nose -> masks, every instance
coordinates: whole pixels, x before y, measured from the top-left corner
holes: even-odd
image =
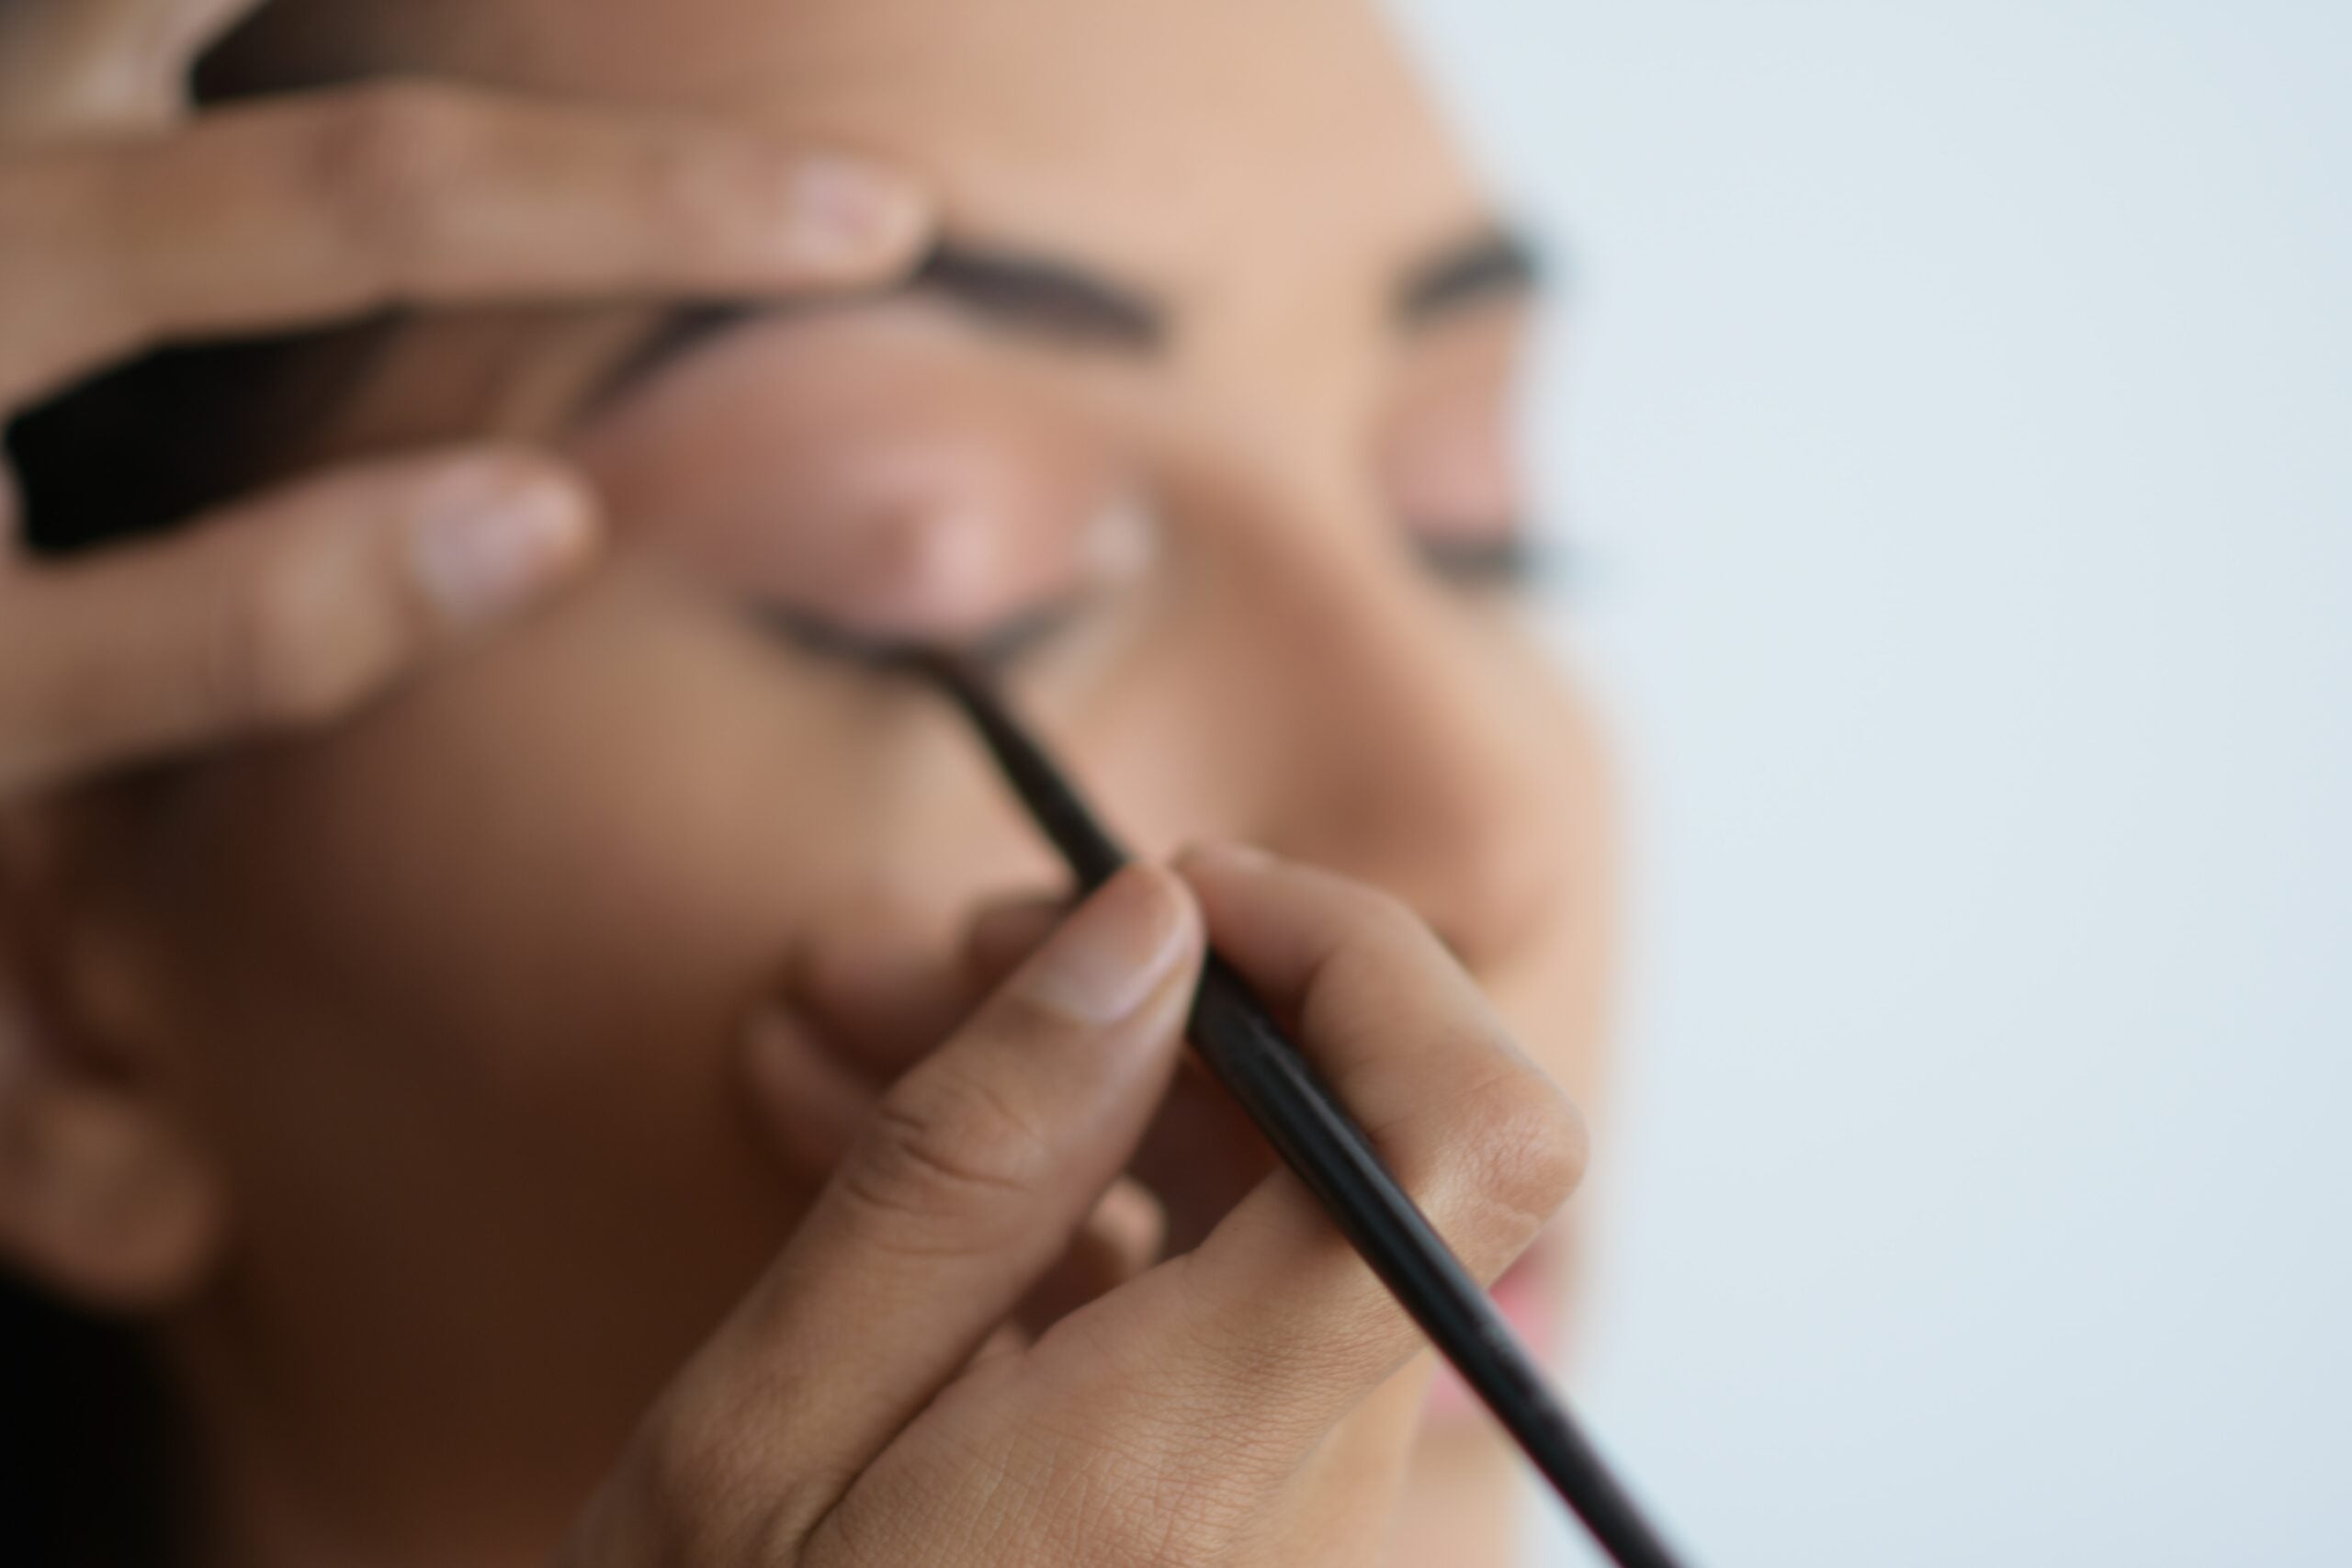
[[[1194,780],[1194,798],[1223,799],[1229,830],[1282,852],[1379,886],[1410,903],[1472,969],[1490,969],[1551,931],[1577,874],[1573,824],[1595,805],[1583,728],[1560,680],[1529,642],[1427,576],[1397,543],[1393,524],[1372,511],[1293,505],[1282,514],[1225,513],[1193,578],[1202,616],[1191,630],[1193,679],[1207,678],[1220,778]]]

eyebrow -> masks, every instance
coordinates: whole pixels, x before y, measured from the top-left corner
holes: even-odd
[[[1073,349],[1098,349],[1144,358],[1161,352],[1170,333],[1168,310],[1146,293],[1069,262],[949,239],[939,243],[909,276],[881,291],[885,295],[927,294],[941,297],[990,325]],[[1493,231],[1442,252],[1409,273],[1396,296],[1396,317],[1403,328],[1419,329],[1485,304],[1525,297],[1540,288],[1544,268],[1532,242],[1510,231]],[[825,302],[741,302],[686,304],[666,312],[582,402],[586,412],[603,408],[678,359],[741,324],[824,306]]]
[[[1074,265],[1024,254],[943,241],[906,277],[876,292],[842,296],[834,300],[690,303],[670,309],[599,382],[582,406],[590,412],[605,407],[665,367],[741,324],[824,308],[827,303],[912,294],[938,295],[992,325],[1071,348],[1101,348],[1135,355],[1153,355],[1165,345],[1167,312],[1148,297]]]
[[[1524,299],[1542,289],[1546,269],[1537,245],[1524,234],[1506,230],[1480,233],[1430,258],[1409,275],[1396,296],[1396,317],[1408,328],[1425,327],[1445,317],[1488,304]]]
[[[1153,354],[1165,345],[1167,312],[1145,293],[1069,264],[1022,253],[992,251],[946,241],[935,247],[903,287],[909,290],[941,295],[994,323],[1077,346],[1095,346],[1139,354]]]

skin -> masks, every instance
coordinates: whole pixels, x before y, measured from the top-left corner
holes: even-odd
[[[470,646],[327,735],[278,742],[76,802],[46,827],[55,985],[74,1035],[138,1086],[144,1178],[121,1231],[141,1240],[103,1291],[150,1323],[200,1434],[219,1561],[539,1562],[662,1386],[792,1235],[880,1087],[923,1055],[975,998],[967,927],[984,904],[1057,886],[1055,869],[952,717],[920,690],[780,644],[752,612],[781,604],[888,635],[971,640],[1045,605],[1075,608],[1003,671],[1018,702],[1139,848],[1156,856],[1201,837],[1251,840],[1396,894],[1431,925],[1555,1077],[1589,1096],[1605,964],[1605,836],[1591,721],[1505,606],[1430,571],[1415,539],[1495,540],[1517,522],[1504,420],[1524,301],[1495,292],[1402,327],[1408,281],[1496,223],[1369,10],[1349,0],[1103,6],[1082,0],[864,0],[781,7],[734,0],[473,0],[291,11],[251,47],[300,61],[321,35],[375,67],[701,116],[760,133],[864,150],[929,180],[959,244],[1070,264],[1150,300],[1168,328],[1151,353],[1046,336],[930,289],[741,322],[611,392],[662,314],[638,306],[423,310],[298,457],[311,463],[484,435],[555,448],[595,485],[608,512],[609,558],[585,588],[492,643]],[[1511,1460],[1480,1424],[1451,1423],[1422,1439],[1394,1561],[1502,1561]],[[1124,1193],[1181,1250],[1264,1171],[1263,1158],[1179,1088]],[[781,996],[792,1043],[772,1056],[763,1119],[746,1089],[741,1018]],[[1410,1430],[1425,1366],[1376,1399],[1389,1429]]]
[[[254,330],[286,331],[404,301],[432,304],[732,290],[768,299],[879,284],[902,271],[928,237],[929,209],[902,175],[677,117],[607,114],[480,93],[357,87],[236,115],[192,116],[184,86],[190,59],[254,6],[254,0],[17,0],[0,13],[0,417],[11,419],[116,359],[160,341]],[[594,497],[553,456],[469,438],[450,447],[312,472],[277,491],[225,501],[182,538],[50,570],[20,549],[17,484],[0,453],[0,810],[102,772],[269,730],[326,722],[574,574],[594,549]]]

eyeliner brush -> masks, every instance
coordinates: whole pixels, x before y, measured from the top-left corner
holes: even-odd
[[[1212,950],[1205,962],[1187,1029],[1193,1045],[1409,1314],[1509,1431],[1612,1561],[1623,1568],[1675,1568],[1675,1560],[1583,1436],[1526,1348],[1379,1157],[1370,1140],[1234,969]],[[908,649],[889,661],[911,667],[946,694],[971,722],[1030,815],[1070,867],[1082,892],[1092,892],[1125,864],[1129,856],[1100,824],[1069,780],[974,669],[949,654]]]

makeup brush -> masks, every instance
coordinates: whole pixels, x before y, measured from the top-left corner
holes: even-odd
[[[1676,1568],[1677,1562],[1582,1434],[1527,1348],[1378,1156],[1370,1139],[1235,970],[1211,949],[1187,1024],[1191,1043],[1385,1285],[1510,1433],[1610,1558],[1623,1568]],[[965,660],[927,649],[875,649],[834,629],[781,615],[778,625],[802,645],[917,674],[944,693],[972,724],[1023,807],[1070,868],[1083,894],[1097,889],[1128,863],[1127,852],[1103,828],[1060,768],[1017,721],[989,682]]]

